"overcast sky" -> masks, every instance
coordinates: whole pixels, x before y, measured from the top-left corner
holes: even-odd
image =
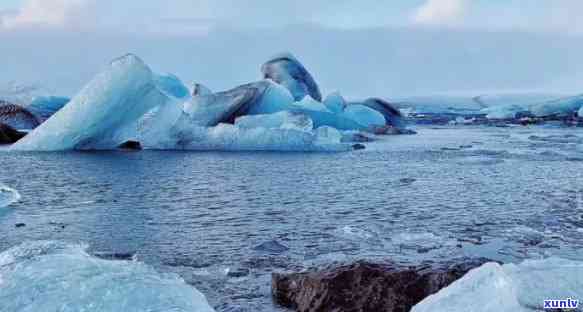
[[[259,78],[258,68],[268,55],[288,50],[304,61],[326,92],[339,89],[350,96],[380,95],[385,96],[456,92],[477,92],[495,90],[583,91],[583,65],[580,57],[583,46],[583,0],[394,0],[390,1],[302,0],[289,1],[233,0],[0,0],[0,39],[3,47],[0,62],[0,82],[13,80],[23,83],[42,83],[62,93],[73,93],[112,58],[128,52],[137,53],[157,70],[176,73],[185,81],[197,80],[217,89],[224,89]]]

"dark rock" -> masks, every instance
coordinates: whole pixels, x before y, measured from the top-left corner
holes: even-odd
[[[464,259],[460,261],[434,265],[406,266],[390,263],[380,263],[358,262],[353,264],[300,273],[292,273],[286,274],[276,273],[272,274],[272,294],[276,303],[282,306],[304,312],[324,312],[328,311],[341,312],[375,312],[379,311],[390,312],[407,312],[416,304],[428,296],[437,292],[461,277],[470,270],[489,261],[486,259]]]
[[[275,240],[271,240],[254,247],[255,250],[264,252],[273,253],[282,253],[290,249],[286,246],[280,243]]]
[[[227,274],[228,277],[237,278],[248,276],[250,274],[250,270],[246,268],[235,268],[230,270],[229,270]]]
[[[25,227],[27,225],[24,223],[16,223],[15,226],[17,228]]]
[[[2,123],[0,123],[0,144],[12,144],[16,142],[22,138],[26,135],[26,134],[27,133],[18,131],[10,126]]]
[[[366,146],[362,144],[357,143],[357,144],[352,145],[352,148],[355,150],[362,150],[366,148]]]
[[[141,146],[140,142],[129,140],[119,145],[118,148],[122,149],[133,150],[142,150],[142,146]]]
[[[22,106],[5,101],[0,100],[0,122],[10,126],[14,128],[33,129],[37,127],[41,122],[37,116],[31,112],[26,108]]]
[[[114,252],[112,253],[95,253],[94,256],[106,260],[119,260],[126,261],[133,260],[135,253],[127,252]]]

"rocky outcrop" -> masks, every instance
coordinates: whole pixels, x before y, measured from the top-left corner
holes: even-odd
[[[11,127],[5,124],[0,123],[0,144],[11,144],[16,142],[22,138],[26,135],[26,133],[18,131]]]
[[[276,304],[303,312],[407,312],[416,304],[426,297],[437,292],[461,277],[470,270],[489,261],[485,259],[461,259],[463,260],[440,264],[412,266],[405,266],[390,262],[382,263],[359,262],[352,264],[299,273],[273,273],[272,278],[272,293]]]

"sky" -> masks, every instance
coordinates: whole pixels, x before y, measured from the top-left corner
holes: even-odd
[[[469,93],[513,91],[583,92],[583,65],[579,62],[583,39],[582,0],[364,0],[298,0],[292,1],[238,0],[0,0],[0,41],[2,45],[0,83],[7,81],[42,84],[58,92],[72,94],[113,58],[129,52],[138,54],[157,71],[175,73],[186,82],[198,81],[216,90],[226,89],[260,78],[259,66],[271,55],[284,51],[291,51],[309,68],[326,93],[337,89],[349,96],[398,96],[443,93]]]

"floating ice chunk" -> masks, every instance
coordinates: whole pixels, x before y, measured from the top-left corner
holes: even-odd
[[[342,114],[345,118],[353,121],[360,125],[361,128],[369,128],[375,126],[383,126],[386,124],[385,117],[379,112],[366,106],[362,105],[351,105],[346,108]]]
[[[98,75],[64,107],[43,124],[11,147],[16,150],[52,151],[78,149],[108,149],[113,148],[135,136],[137,121],[147,112],[155,107],[167,104],[174,104],[171,99],[159,90],[153,80],[153,75],[150,69],[137,57],[133,55],[128,55],[113,61],[108,69]]]
[[[50,311],[75,312],[79,311],[94,312],[116,312],[120,311],[133,312],[149,311],[156,312],[168,311],[185,312],[213,312],[204,295],[194,288],[188,285],[176,274],[161,274],[146,264],[132,261],[110,261],[93,257],[86,253],[85,247],[56,242],[33,242],[22,244],[0,253],[0,300],[3,312]]]
[[[544,300],[553,299],[566,299],[571,298],[576,300],[583,297],[583,263],[555,258],[542,260],[528,260],[518,265],[514,264],[500,265],[496,263],[488,263],[469,272],[462,278],[435,294],[426,298],[412,309],[413,312],[442,311],[506,312],[544,310]]]
[[[583,106],[579,109],[578,113],[578,117],[580,118],[583,118]]]
[[[534,105],[529,110],[536,116],[541,117],[557,115],[560,116],[568,116],[573,114],[579,110],[583,107],[583,96],[578,96],[574,97],[570,97]]]
[[[190,97],[190,92],[188,88],[181,82],[179,78],[172,74],[154,74],[154,80],[157,86],[162,92],[168,96],[171,96],[175,98],[181,99],[185,99]]]
[[[486,114],[486,118],[491,119],[511,119],[516,118],[517,114],[523,112],[528,112],[528,108],[524,106],[513,104],[506,105],[499,105],[485,108],[480,111],[481,113]]]
[[[263,64],[261,69],[265,79],[270,79],[282,85],[290,91],[296,101],[300,101],[307,95],[318,101],[323,100],[318,86],[311,75],[299,61],[290,53],[282,53],[273,57],[264,64]]]
[[[20,200],[21,196],[18,191],[8,187],[1,184],[0,185],[0,208],[3,208],[8,206]]]
[[[286,111],[285,111],[273,114],[240,116],[236,121],[235,125],[240,128],[259,128],[261,127],[271,129],[279,128],[284,129],[294,129],[302,131],[312,131],[314,127],[311,119],[304,114]]]
[[[324,105],[328,108],[327,109],[334,113],[338,114],[342,112],[345,108],[347,105],[346,101],[338,91],[337,91],[328,95],[324,101]]]

